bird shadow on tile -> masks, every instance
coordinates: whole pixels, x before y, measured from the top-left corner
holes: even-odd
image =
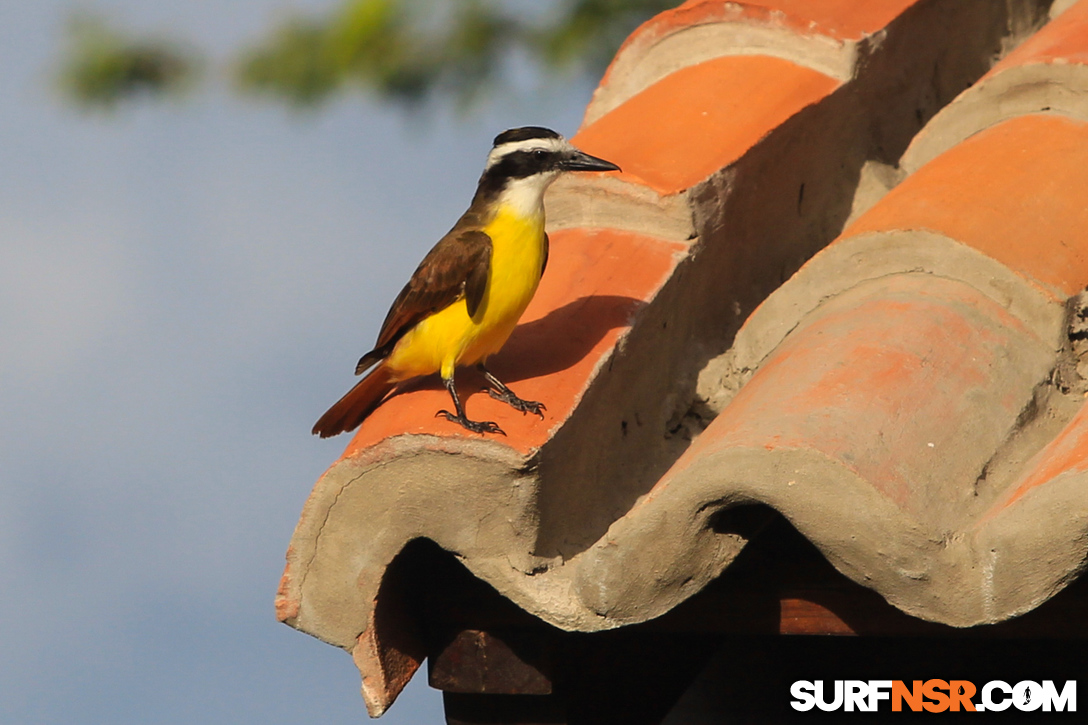
[[[543,317],[518,326],[505,346],[489,363],[489,367],[501,380],[516,381],[554,374],[570,368],[587,357],[610,331],[629,326],[636,313],[647,304],[642,300],[618,295],[584,296],[551,311]]]

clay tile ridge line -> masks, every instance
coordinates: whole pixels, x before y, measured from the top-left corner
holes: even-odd
[[[642,90],[679,69],[724,56],[753,54],[776,56],[816,70],[842,82],[853,78],[861,46],[869,43],[869,36],[880,35],[887,25],[918,0],[870,0],[864,3],[844,3],[840,0],[751,0],[747,2],[722,2],[718,0],[692,0],[675,9],[666,11],[644,23],[622,45],[605,74],[586,112],[582,127],[592,123]]]
[[[870,232],[927,229],[967,245],[1000,262],[1059,301],[1083,289],[1088,282],[1088,246],[1081,243],[1088,215],[1080,190],[1088,183],[1088,122],[1079,122],[1062,116],[1035,114],[1016,117],[981,131],[942,154],[905,179],[844,232],[843,238]]]

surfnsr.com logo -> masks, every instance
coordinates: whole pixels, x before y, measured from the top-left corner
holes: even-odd
[[[989,681],[979,688],[969,680],[913,680],[910,686],[899,680],[835,680],[827,688],[824,681],[794,681],[789,691],[794,699],[789,703],[794,710],[805,712],[817,708],[822,711],[871,712],[889,709],[893,712],[912,711],[916,712],[1001,711],[1012,709],[1027,712],[1076,712],[1076,680],[1069,680],[1059,685],[1050,679],[1039,682],[1027,680],[1012,684],[999,680]]]

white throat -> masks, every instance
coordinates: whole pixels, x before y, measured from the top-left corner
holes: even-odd
[[[526,218],[543,214],[543,198],[548,187],[559,175],[558,171],[537,174],[525,178],[509,180],[498,197],[498,204],[500,208],[504,207],[521,217]]]

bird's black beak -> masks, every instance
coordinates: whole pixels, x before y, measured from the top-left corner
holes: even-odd
[[[617,171],[621,170],[619,166],[615,164],[597,157],[592,156],[581,151],[575,150],[572,155],[560,162],[561,168],[565,171]]]

